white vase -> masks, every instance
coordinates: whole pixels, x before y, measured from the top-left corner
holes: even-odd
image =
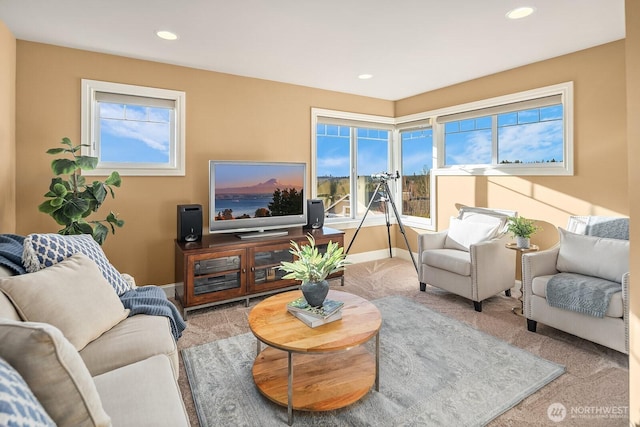
[[[529,249],[530,247],[530,238],[526,237],[518,236],[516,236],[516,243],[518,248],[523,249]]]

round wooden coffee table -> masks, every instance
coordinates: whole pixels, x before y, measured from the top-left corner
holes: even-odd
[[[373,385],[379,392],[379,332],[382,320],[381,315],[376,306],[361,297],[340,291],[330,290],[327,298],[344,302],[341,319],[315,328],[310,328],[287,311],[286,304],[302,295],[300,291],[287,292],[267,298],[255,306],[249,314],[249,327],[258,340],[257,355],[253,367],[253,378],[260,392],[274,402],[288,408],[288,424],[293,424],[293,409],[311,411],[322,411],[340,408],[355,402],[367,394]],[[376,337],[375,355],[371,354],[363,344]],[[261,349],[261,343],[267,344],[267,348]]]

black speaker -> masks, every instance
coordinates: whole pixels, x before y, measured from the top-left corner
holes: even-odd
[[[202,206],[198,204],[191,204],[189,205],[177,205],[177,240],[181,242],[191,242],[201,240],[202,236]]]
[[[314,228],[312,229],[322,228],[324,223],[324,205],[322,199],[307,199],[307,223],[305,228]]]

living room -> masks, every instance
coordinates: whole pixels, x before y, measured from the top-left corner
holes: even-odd
[[[543,249],[554,245],[558,238],[555,227],[565,227],[570,215],[597,215],[628,216],[633,221],[640,204],[635,188],[640,180],[632,159],[638,159],[640,98],[640,6],[634,0],[626,0],[626,38],[569,54],[393,101],[197,69],[16,39],[6,25],[0,24],[0,92],[4,101],[0,107],[1,151],[0,176],[6,184],[0,194],[0,232],[10,233],[56,232],[56,223],[37,210],[51,177],[47,151],[66,136],[79,143],[81,124],[81,78],[179,90],[188,94],[186,168],[185,176],[150,177],[127,176],[107,207],[126,221],[126,226],[108,238],[103,247],[113,265],[136,278],[139,284],[173,285],[174,281],[174,244],[176,225],[176,205],[193,203],[208,204],[208,161],[212,159],[231,160],[312,161],[310,109],[319,108],[388,117],[399,117],[572,81],[574,86],[574,174],[570,176],[437,176],[436,230],[446,230],[459,205],[516,209],[521,215],[539,221],[545,229],[532,240]],[[630,396],[630,419],[640,424],[638,378],[639,343],[633,339],[639,326],[640,294],[631,291]],[[358,236],[351,253],[363,259],[387,249],[386,227],[379,225]],[[392,244],[400,251],[407,248],[396,226],[392,227]],[[631,275],[637,275],[638,250],[631,244]],[[421,229],[409,227],[408,241],[414,246]],[[356,227],[345,229],[345,243],[352,239]],[[631,243],[639,237],[636,227],[631,227]]]

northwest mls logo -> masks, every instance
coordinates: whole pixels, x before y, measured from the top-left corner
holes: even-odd
[[[567,412],[566,407],[562,404],[557,402],[550,405],[547,410],[547,415],[550,420],[557,423],[562,421],[566,418]]]

